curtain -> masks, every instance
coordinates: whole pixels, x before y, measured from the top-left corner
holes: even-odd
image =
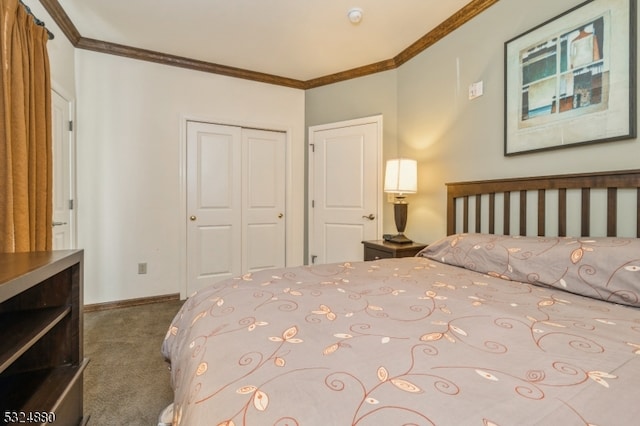
[[[16,0],[0,0],[0,189],[0,252],[20,252],[50,250],[52,246],[52,168],[51,91],[48,54],[46,44],[48,39],[46,29],[35,24],[34,20]]]

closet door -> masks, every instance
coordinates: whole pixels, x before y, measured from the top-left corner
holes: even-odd
[[[241,180],[242,158],[241,128],[189,121],[187,127],[187,296],[209,284],[241,274],[242,226],[241,215],[242,205]]]
[[[189,121],[187,129],[187,295],[218,281],[261,269],[285,266],[285,236],[286,138],[284,133]]]
[[[281,132],[247,129],[242,129],[243,147],[244,180],[243,191],[243,271],[250,272],[266,268],[285,267],[285,190],[286,184],[285,161],[285,134]]]

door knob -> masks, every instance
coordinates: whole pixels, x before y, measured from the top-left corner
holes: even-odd
[[[52,221],[52,226],[60,226],[65,225],[68,223],[66,222],[58,222],[54,221],[53,223]]]
[[[367,216],[364,216],[363,214],[362,218],[366,219],[373,220],[375,219],[375,215],[372,213]]]
[[[283,213],[279,213],[278,216],[278,218],[283,218],[284,214]]]
[[[196,221],[197,217],[195,215],[191,215],[193,216],[190,216],[190,220],[192,221]]]

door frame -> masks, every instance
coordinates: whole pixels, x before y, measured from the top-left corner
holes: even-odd
[[[382,165],[383,145],[383,114],[377,115],[319,125],[309,126],[308,131],[308,147],[310,150],[313,143],[313,136],[314,132],[352,126],[356,126],[374,123],[378,128],[376,144],[377,156],[378,160],[376,166],[377,185],[381,191],[383,187],[383,169]],[[311,251],[314,241],[312,238],[312,231],[314,216],[314,210],[312,205],[314,198],[314,162],[309,151],[307,196],[307,215],[306,219],[308,232],[307,244],[305,250],[305,259],[307,264],[312,264]],[[376,207],[378,220],[376,233],[378,238],[382,235],[383,225],[383,196],[380,196]]]
[[[292,192],[293,186],[293,129],[285,125],[258,123],[239,120],[221,119],[204,116],[181,114],[180,118],[179,153],[179,175],[180,185],[179,194],[181,213],[179,218],[182,222],[179,228],[179,245],[180,249],[179,280],[180,298],[185,299],[190,295],[187,294],[188,282],[187,257],[188,253],[187,240],[187,229],[189,217],[187,202],[188,185],[187,176],[187,122],[195,121],[219,125],[230,126],[280,132],[285,133],[285,180],[286,184],[285,193],[285,217],[287,218],[285,228],[285,266],[289,266],[296,262],[295,252],[296,248],[303,249],[296,241],[296,224],[301,221],[292,216],[296,210],[295,205],[295,198]],[[298,234],[302,231],[297,230]]]
[[[78,211],[77,192],[77,183],[76,179],[77,173],[77,164],[76,159],[77,153],[76,140],[77,122],[75,114],[75,98],[58,84],[54,80],[51,83],[51,91],[55,93],[67,102],[68,108],[69,119],[72,123],[72,127],[69,132],[69,194],[70,200],[73,204],[70,210],[70,222],[69,226],[70,234],[70,249],[77,248],[78,226],[77,209]]]

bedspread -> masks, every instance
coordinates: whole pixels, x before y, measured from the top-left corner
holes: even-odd
[[[640,310],[528,283],[511,281],[418,257],[268,270],[221,282],[189,298],[169,328],[161,350],[172,365],[171,378],[175,393],[174,425],[504,425],[544,424],[563,425],[633,425],[640,417],[637,393],[640,382]]]

